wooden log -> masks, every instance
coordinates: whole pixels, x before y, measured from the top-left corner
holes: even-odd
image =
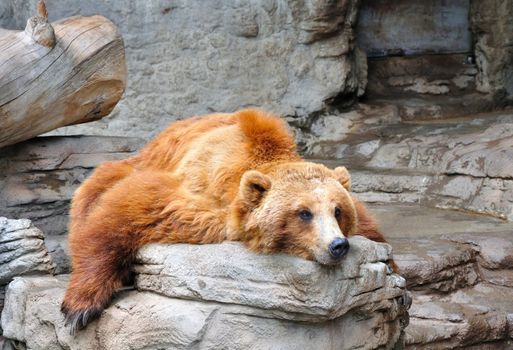
[[[115,25],[103,16],[80,17],[72,17],[49,24],[44,3],[39,3],[39,15],[28,19],[25,31],[0,30],[0,147],[19,142],[60,127],[97,120],[109,114],[122,96],[126,82],[126,69],[123,40]]]

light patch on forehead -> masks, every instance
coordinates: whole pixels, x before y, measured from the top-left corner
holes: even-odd
[[[316,187],[312,190],[312,193],[318,197],[324,200],[329,198],[332,191],[333,191],[333,187],[327,185],[335,185],[335,188],[339,189],[343,189],[343,188],[338,181],[330,181],[329,183],[325,181],[316,181],[318,182]]]
[[[314,188],[313,193],[317,196],[318,196],[322,198],[327,198],[329,193],[328,188],[327,190],[326,186],[318,186]]]

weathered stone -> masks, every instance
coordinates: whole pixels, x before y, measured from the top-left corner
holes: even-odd
[[[475,257],[475,253],[472,248],[464,245],[452,243],[447,241],[431,237],[428,239],[394,238],[390,240],[395,250],[394,259],[398,266],[402,276],[406,278],[408,289],[439,292],[449,292],[474,284],[480,279],[476,270]]]
[[[0,174],[0,212],[4,215],[15,218],[28,218],[47,235],[59,235],[67,232],[69,203],[75,190],[80,184],[100,163],[129,157],[142,146],[143,142],[135,138],[75,136],[73,137],[40,137],[9,147],[3,148],[0,157],[0,166],[3,170]]]
[[[55,236],[49,235],[45,237],[45,243],[55,265],[55,274],[65,274],[71,272],[71,263],[69,255],[68,244],[68,235]]]
[[[513,288],[513,269],[492,270],[484,268],[480,270],[482,276],[484,280],[491,284],[508,287]]]
[[[337,162],[325,162],[333,165],[342,164],[349,168],[353,175],[354,191],[359,193],[362,199],[373,202],[416,202],[436,207],[462,209],[492,215],[513,221],[513,115],[507,111],[465,120],[454,120],[435,123],[417,123],[408,124],[392,122],[383,125],[362,123],[364,113],[352,112],[351,122],[348,126],[338,129],[339,135],[325,127],[315,131],[317,137],[305,138],[305,151],[308,157],[317,158],[329,157],[341,159]],[[336,120],[337,116],[331,116],[329,120]]]
[[[43,273],[52,273],[54,270],[54,265],[45,245],[44,244],[44,235],[40,230],[32,225],[31,221],[26,219],[14,220],[0,217],[0,262],[2,267],[0,270],[0,286],[10,282],[13,277],[26,274]]]
[[[83,15],[101,14],[114,22],[124,35],[128,73],[128,84],[124,99],[120,102],[111,116],[103,121],[74,126],[54,132],[54,134],[93,134],[131,136],[149,138],[165,128],[172,120],[213,111],[230,112],[245,106],[257,106],[267,108],[283,115],[294,116],[306,116],[324,109],[331,103],[352,102],[365,86],[366,80],[363,74],[365,56],[354,52],[353,28],[356,24],[359,0],[320,1],[257,0],[211,2],[189,1],[181,3],[141,2],[134,0],[126,2],[86,2],[74,0],[47,3],[50,20],[78,14]],[[8,0],[4,13],[13,15],[0,18],[7,25],[23,28],[27,17],[35,12],[36,2],[21,3],[17,0]]]
[[[145,264],[136,266],[136,284],[139,289],[151,291],[172,297],[208,300],[243,305],[265,310],[279,318],[302,319],[316,321],[335,318],[346,313],[352,308],[378,302],[389,296],[399,296],[403,294],[402,278],[394,275],[389,276],[389,267],[382,263],[387,260],[391,252],[390,246],[373,243],[362,237],[350,238],[351,244],[350,252],[338,268],[326,268],[316,263],[287,256],[269,256],[254,255],[238,244],[234,243],[226,243],[214,246],[210,245],[167,246],[153,245],[142,248],[138,257]]]
[[[401,328],[406,325],[404,279],[392,273],[385,263],[390,257],[390,246],[377,244],[360,237],[351,238],[351,252],[339,267],[326,268],[316,263],[289,256],[277,255],[259,255],[246,251],[240,244],[232,243],[198,246],[185,245],[149,246],[140,251],[139,260],[145,263],[137,266],[137,291],[120,292],[99,319],[73,337],[64,323],[60,308],[67,277],[17,277],[8,287],[2,321],[5,337],[26,343],[30,349],[128,349],[139,348],[196,349],[217,349],[278,348],[283,349],[316,348],[372,349],[390,348],[401,341]]]
[[[481,282],[475,286],[460,290],[446,296],[437,296],[413,293],[414,302],[410,311],[410,324],[406,330],[406,348],[425,349],[439,349],[468,348],[473,345],[480,349],[485,347],[487,343],[496,342],[497,349],[504,349],[506,344],[511,345],[509,330],[512,311],[511,300],[513,296],[513,289],[489,285]]]
[[[352,187],[352,191],[358,194],[358,198],[366,202],[386,202],[409,203],[419,203],[424,197],[429,184],[433,181],[432,177],[428,175],[411,172],[398,173],[375,170],[351,170]]]
[[[428,56],[425,54],[442,53],[467,52],[471,51],[471,41],[468,16],[469,2],[465,0],[454,0],[449,2],[439,1],[428,2],[421,0],[396,0],[393,6],[380,1],[363,1],[357,31],[358,43],[364,47],[370,56],[384,56],[401,54],[407,58],[418,56]],[[444,20],[436,20],[442,17]],[[444,40],[440,40],[443,36]]]
[[[510,101],[513,97],[513,82],[511,78],[513,74],[513,68],[511,64],[513,60],[513,49],[511,45],[513,41],[513,22],[510,15],[513,11],[513,1],[485,0],[483,1],[471,1],[470,13],[471,27],[474,36],[476,61],[478,66],[477,87],[480,91],[494,94],[503,103],[506,96]]]
[[[484,267],[490,269],[513,269],[513,229],[512,231],[498,232],[483,234],[464,233],[447,235],[446,238],[456,242],[467,243],[475,247],[475,248],[479,253],[479,263]]]
[[[44,235],[40,230],[32,225],[31,221],[26,219],[14,220],[0,217],[0,314],[4,306],[5,286],[16,276],[23,275],[46,274],[54,272],[55,266],[50,256],[44,243]],[[0,334],[2,333],[2,329],[0,325]],[[4,349],[9,349],[7,344]],[[2,350],[4,345],[0,345]]]

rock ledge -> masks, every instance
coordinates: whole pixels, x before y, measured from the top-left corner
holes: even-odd
[[[390,259],[391,249],[388,245],[375,243],[361,237],[352,237],[350,252],[340,267],[326,268],[316,263],[285,255],[259,255],[249,252],[238,243],[199,246],[187,245],[150,245],[141,250],[137,267],[136,291],[122,291],[99,319],[72,338],[64,325],[59,306],[65,291],[66,277],[17,277],[9,286],[6,293],[6,304],[2,317],[5,337],[23,342],[31,349],[128,349],[135,348],[226,349],[273,348],[287,349],[308,348],[337,349],[360,349],[391,348],[401,341],[407,321],[407,298],[404,278],[392,273],[386,262]]]

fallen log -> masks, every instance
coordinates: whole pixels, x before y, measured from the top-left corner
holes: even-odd
[[[125,89],[126,77],[126,69],[123,40],[115,25],[103,16],[80,17],[72,17],[49,24],[44,3],[39,2],[39,16],[30,18],[24,31],[0,30],[0,147],[19,142],[60,127],[97,120],[109,114],[120,99]]]

